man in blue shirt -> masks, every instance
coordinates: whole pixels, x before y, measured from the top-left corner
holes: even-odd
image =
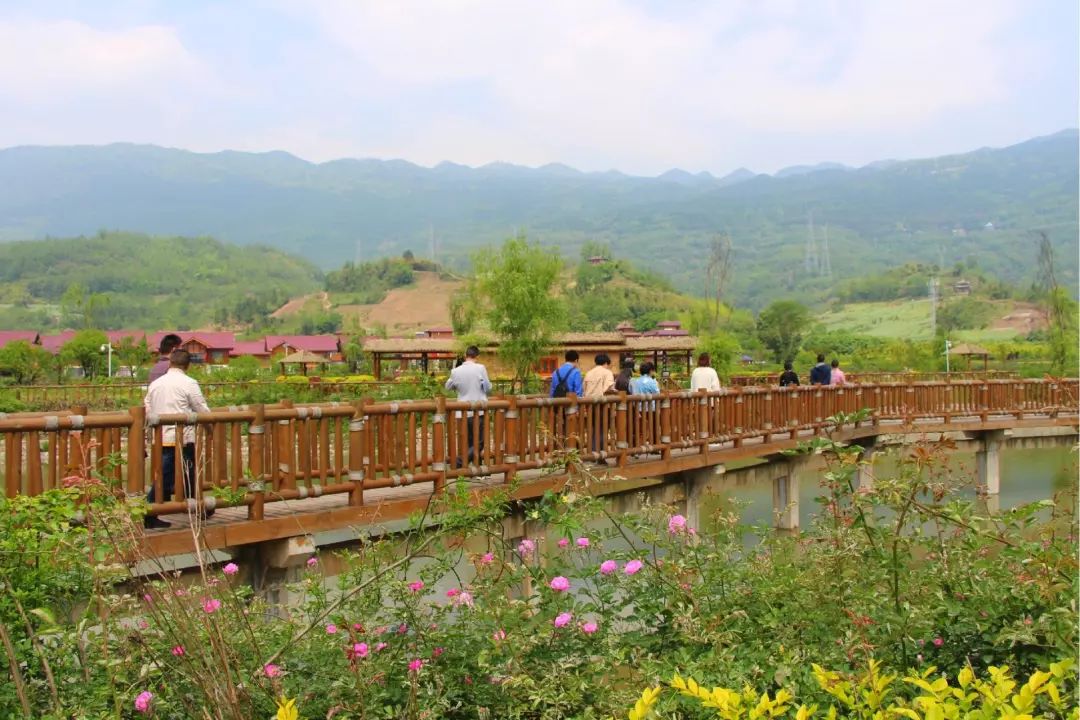
[[[824,354],[817,354],[817,364],[810,370],[810,385],[829,385],[831,381],[831,368],[829,364],[825,362],[825,358]]]
[[[550,397],[566,397],[570,392],[574,392],[580,397],[583,392],[582,374],[579,368],[579,352],[571,349],[564,353],[565,362],[551,377]]]

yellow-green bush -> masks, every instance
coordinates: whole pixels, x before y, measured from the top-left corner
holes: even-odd
[[[1037,718],[1078,718],[1080,713],[1075,697],[1075,674],[1073,661],[1069,659],[1050,664],[1048,670],[1035,672],[1021,685],[1012,677],[1007,666],[988,668],[988,678],[979,678],[969,666],[961,670],[953,684],[932,666],[919,673],[910,673],[903,678],[904,685],[894,685],[898,675],[883,673],[880,662],[870,659],[864,672],[853,675],[827,670],[813,663],[814,677],[819,687],[835,700],[824,714],[825,720],[852,718],[880,720],[903,718],[910,720],[1033,720]],[[818,714],[818,705],[795,704],[793,695],[782,687],[772,696],[746,685],[741,691],[720,687],[705,688],[692,678],[684,678],[676,673],[669,684],[678,696],[693,698],[698,707],[713,711],[712,716],[726,720],[761,720],[788,717],[794,709],[794,720],[809,720]],[[661,687],[646,689],[627,715],[632,720],[643,720],[651,715],[661,693]],[[906,694],[901,688],[915,691]]]

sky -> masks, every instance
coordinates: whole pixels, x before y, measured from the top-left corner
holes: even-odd
[[[0,1],[0,147],[137,142],[208,152],[283,150],[316,162],[345,157],[399,158],[430,166],[445,160],[475,166],[497,161],[535,166],[558,161],[584,170],[656,175],[674,167],[723,175],[741,166],[767,173],[789,165],[829,161],[858,166],[879,159],[925,157],[1013,143],[1080,124],[1080,20],[1077,0],[582,0],[377,0],[116,0]]]

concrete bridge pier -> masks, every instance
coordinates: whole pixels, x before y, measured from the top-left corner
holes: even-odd
[[[869,438],[861,443],[861,456],[855,472],[856,487],[859,491],[866,492],[872,491],[874,486],[874,478],[873,461],[878,449],[875,442],[876,438]]]
[[[982,446],[976,453],[977,478],[978,486],[981,492],[988,496],[998,496],[1000,492],[1000,457],[1005,435],[1005,430],[991,430],[980,433]]]
[[[768,483],[772,489],[772,504],[774,521],[776,529],[793,530],[799,528],[799,497],[800,491],[797,470],[808,460],[803,456],[773,456],[767,462],[732,470],[720,465],[681,472],[686,520],[691,527],[700,527],[704,519],[702,507],[707,494],[734,490],[743,485]]]
[[[242,548],[241,563],[251,569],[250,581],[252,586],[269,604],[273,608],[286,608],[294,605],[287,586],[302,580],[307,560],[315,555],[316,549],[311,536],[297,536],[278,540],[250,545]]]

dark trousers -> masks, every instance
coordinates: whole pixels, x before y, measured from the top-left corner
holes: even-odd
[[[464,417],[466,428],[467,452],[465,463],[472,464],[476,458],[478,460],[484,449],[485,433],[485,423],[486,417],[482,414],[478,414],[477,421],[477,430],[475,434],[479,436],[474,438],[473,417]],[[462,467],[462,461],[460,457],[456,463],[456,467]]]
[[[175,489],[175,478],[176,448],[172,446],[164,446],[162,450],[163,502],[172,501]],[[182,469],[186,498],[195,498],[195,447],[193,443],[182,445]],[[147,496],[147,501],[151,503],[155,502],[155,491],[152,485]]]

